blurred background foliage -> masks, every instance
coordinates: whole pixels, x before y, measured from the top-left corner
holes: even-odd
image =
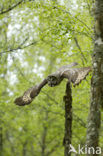
[[[64,106],[63,97],[65,93],[66,79],[59,86],[52,88],[46,86],[35,100],[30,105],[23,107],[16,106],[13,101],[16,97],[20,95],[28,88],[38,83],[48,75],[63,65],[69,64],[72,62],[77,62],[79,63],[78,67],[91,66],[91,56],[93,49],[93,25],[92,0],[26,0],[1,0],[0,3],[0,140],[1,138],[0,147],[0,152],[2,156],[63,156],[63,143],[62,145],[64,134]],[[85,145],[86,133],[86,127],[90,97],[90,83],[91,75],[89,75],[86,81],[83,81],[78,87],[74,88],[72,86],[73,100],[73,131],[72,144],[76,149],[78,144]],[[101,138],[101,147],[103,141]]]

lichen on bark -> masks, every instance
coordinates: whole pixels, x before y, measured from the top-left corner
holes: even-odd
[[[103,18],[100,17],[103,17],[103,0],[96,0],[95,3],[95,22],[96,24],[94,30],[95,34],[94,49],[92,57],[93,69],[93,74],[91,82],[91,100],[90,109],[88,117],[87,135],[87,138],[86,143],[88,147],[94,147],[95,151],[97,146],[98,148],[99,144],[99,131],[101,123],[101,107],[103,107],[103,67],[103,34]],[[92,153],[90,154],[86,154],[89,155],[97,155]],[[102,40],[101,41],[101,42],[98,41]],[[102,29],[101,27],[102,25]]]

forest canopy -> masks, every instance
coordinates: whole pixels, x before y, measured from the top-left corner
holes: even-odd
[[[3,156],[63,156],[64,151],[63,142],[64,135],[65,111],[63,97],[65,94],[65,89],[67,81],[66,79],[61,82],[60,85],[51,88],[47,85],[42,89],[39,95],[31,104],[24,107],[20,107],[14,104],[14,99],[23,94],[25,90],[37,84],[50,74],[54,72],[59,68],[65,65],[71,64],[73,61],[78,63],[78,68],[91,66],[91,56],[93,52],[93,47],[94,33],[93,28],[94,24],[93,9],[93,2],[89,0],[23,0],[1,0],[0,3],[0,151]],[[87,122],[90,100],[90,86],[91,74],[89,74],[86,80],[82,81],[77,88],[72,86],[71,85],[73,101],[72,103],[73,109],[72,138],[72,144],[76,149],[78,145],[85,146],[87,126]],[[100,145],[103,149],[103,138],[100,136]],[[100,129],[103,129],[102,125]]]

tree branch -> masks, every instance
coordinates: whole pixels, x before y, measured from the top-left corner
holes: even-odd
[[[65,150],[64,151],[64,155],[67,156],[71,156],[71,153],[69,153],[71,141],[72,141],[72,92],[70,82],[67,82],[66,86],[66,90],[65,95],[63,98],[65,103],[65,133],[63,143]]]
[[[21,50],[31,46],[32,45],[33,45],[39,42],[40,41],[35,41],[31,43],[30,44],[23,47],[20,45],[19,47],[5,51],[1,52],[0,53],[1,56],[3,53],[11,53],[16,51],[17,50]]]
[[[82,57],[82,62],[84,66],[84,63],[83,58],[87,63],[87,60],[84,55],[82,51],[80,46],[76,37],[74,37],[74,42],[75,40],[76,45],[78,48],[80,52]]]
[[[91,28],[87,25],[85,24],[87,23],[85,23],[77,17],[73,16],[69,11],[56,7],[58,6],[53,6],[54,10],[55,8],[60,10],[64,12],[69,14],[71,16],[76,19],[80,22],[86,27],[88,28],[89,31],[90,29]]]
[[[20,1],[6,10],[0,12],[0,15],[7,13],[15,8],[23,2],[25,1],[23,0],[21,1]]]

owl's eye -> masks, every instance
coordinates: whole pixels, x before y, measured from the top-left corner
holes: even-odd
[[[57,78],[53,77],[51,78],[54,80]]]

